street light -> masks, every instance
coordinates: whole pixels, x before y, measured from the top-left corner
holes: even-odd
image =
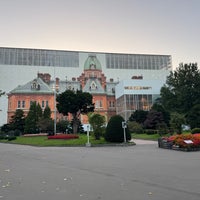
[[[56,117],[57,119],[56,112],[56,86],[55,84],[54,97],[54,134],[56,134]]]
[[[54,136],[56,133],[56,84],[53,85],[54,99]]]
[[[54,66],[54,86],[53,84],[54,92],[54,136],[56,133],[56,81],[55,68],[55,63]],[[54,59],[55,61],[55,56]]]

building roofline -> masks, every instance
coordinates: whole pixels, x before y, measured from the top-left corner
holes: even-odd
[[[130,53],[124,52],[114,52],[94,51],[78,50],[72,50],[56,49],[36,48],[29,48],[25,47],[27,48],[19,47],[21,48],[17,47],[0,47],[1,50],[1,48],[10,49],[19,49],[34,50],[39,50],[54,51],[67,52],[82,53],[89,53],[104,54],[111,54],[126,55],[139,55],[143,56],[141,55],[152,56],[168,56],[172,57],[172,55],[168,54],[153,54],[137,53],[132,53],[128,52]]]

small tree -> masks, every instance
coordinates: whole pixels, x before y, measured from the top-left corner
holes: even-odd
[[[171,127],[175,130],[176,133],[181,134],[182,132],[182,125],[185,124],[185,119],[184,115],[180,114],[176,112],[175,112],[171,114],[171,118],[170,123]]]
[[[148,114],[148,111],[141,110],[137,110],[132,114],[131,115],[129,119],[129,121],[134,121],[142,125],[143,125],[144,121],[145,121]]]
[[[50,119],[51,117],[51,110],[49,106],[46,106],[43,112],[43,118]]]
[[[35,102],[33,102],[30,107],[28,114],[25,119],[25,128],[24,132],[29,133],[35,133],[39,132],[38,122],[42,117],[42,110],[40,106],[40,105]]]
[[[106,141],[111,142],[123,142],[124,140],[124,129],[122,127],[122,122],[124,121],[123,117],[119,115],[116,115],[111,117],[106,128],[105,139]],[[132,138],[131,137],[128,127],[125,130],[126,137],[126,141],[128,141]]]
[[[193,129],[199,127],[200,127],[200,104],[198,104],[193,107],[192,108],[188,113],[186,116],[186,120],[189,125],[190,125],[191,129]]]
[[[37,122],[37,126],[40,131],[44,133],[49,133],[53,132],[54,127],[54,123],[52,119],[50,118],[42,118]]]
[[[157,125],[163,123],[164,123],[164,121],[163,116],[161,112],[158,112],[154,110],[153,110],[149,111],[149,112],[146,119],[144,123],[144,127],[148,129],[156,129]]]
[[[91,125],[93,129],[94,135],[96,140],[99,140],[101,136],[103,131],[103,126],[105,125],[106,119],[105,121],[105,116],[101,115],[97,113],[92,113],[94,114],[89,115],[89,122]]]
[[[169,127],[170,123],[170,112],[167,111],[161,104],[162,103],[154,103],[151,109],[152,110],[159,112],[161,112],[163,117],[163,119],[166,125]]]
[[[11,118],[10,126],[12,130],[17,130],[21,132],[19,133],[23,133],[24,131],[25,120],[25,116],[23,110],[19,109],[17,109],[15,113]]]
[[[70,123],[66,120],[60,120],[57,124],[57,129],[59,132],[66,133],[70,133],[73,131],[69,130],[70,126],[69,128]]]
[[[78,129],[79,124],[79,120],[80,114],[86,114],[89,112],[93,112],[94,110],[94,105],[92,102],[92,98],[93,98],[91,94],[86,92],[78,91],[66,90],[66,91],[62,93],[57,96],[57,107],[58,111],[64,115],[68,115],[70,112],[73,118],[73,133],[76,134]]]
[[[49,132],[47,133],[53,132],[53,120],[51,118],[51,108],[50,110],[49,106],[46,106],[42,114],[41,113],[42,110],[40,110],[40,106],[38,106],[39,116],[39,121],[38,119],[37,125],[41,132],[47,132],[45,133]]]
[[[143,128],[141,124],[136,122],[137,121],[129,121],[128,123],[129,131],[132,133],[140,134],[144,133],[144,132]]]
[[[1,126],[1,132],[6,133],[7,133],[13,129],[11,128],[10,124],[5,124]]]

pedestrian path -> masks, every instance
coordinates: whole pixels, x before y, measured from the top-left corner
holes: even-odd
[[[156,141],[147,140],[137,139],[133,139],[131,140],[137,144],[135,145],[139,144],[137,145],[146,144],[158,144],[158,142]]]

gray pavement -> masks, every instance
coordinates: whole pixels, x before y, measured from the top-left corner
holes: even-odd
[[[44,147],[42,148],[18,145],[0,144],[0,199],[4,200],[87,200],[97,200],[101,199],[106,200],[168,200],[176,199],[187,200],[200,200],[200,175],[199,171],[200,161],[200,152],[182,152],[157,148],[157,143],[149,143],[142,141],[136,141],[136,146],[112,147]]]

